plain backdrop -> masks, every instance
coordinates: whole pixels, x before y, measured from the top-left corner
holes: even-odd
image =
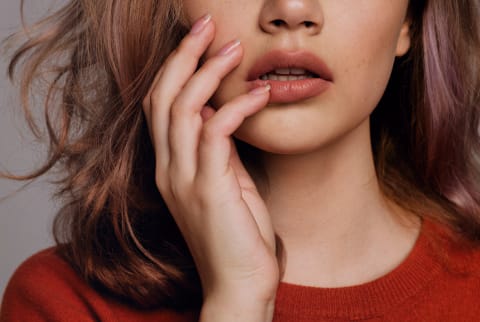
[[[48,183],[49,177],[42,177],[19,192],[13,193],[23,185],[11,180],[0,179],[0,297],[2,296],[7,283],[17,266],[29,256],[42,249],[53,245],[53,239],[51,235],[51,224],[57,207],[50,197],[53,191],[53,186]],[[3,48],[0,51],[0,170],[7,170],[20,174],[32,169],[35,165],[39,165],[45,153],[46,146],[36,142],[30,134],[23,117],[18,101],[18,89],[9,82],[6,75],[6,68],[8,57]],[[20,0],[0,0],[0,40],[21,28],[20,9]],[[25,5],[25,16],[28,22],[32,22],[45,15],[48,11],[61,5],[62,1],[54,0],[26,0]]]

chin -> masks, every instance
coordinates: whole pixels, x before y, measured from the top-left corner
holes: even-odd
[[[285,155],[299,155],[315,151],[321,148],[322,144],[318,140],[314,143],[299,136],[291,136],[287,138],[283,135],[273,136],[271,132],[266,135],[256,134],[248,134],[240,132],[235,133],[235,138],[250,145],[263,152],[272,154]]]

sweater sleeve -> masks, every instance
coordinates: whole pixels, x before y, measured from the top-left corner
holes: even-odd
[[[29,258],[18,268],[10,280],[5,292],[0,312],[0,322],[28,321],[32,322],[49,321],[74,321],[85,322],[98,320],[93,304],[98,307],[103,304],[91,292],[80,280],[69,266],[56,255],[53,249],[48,249]],[[108,309],[101,314],[106,314],[107,318],[101,320],[115,320],[108,316]]]

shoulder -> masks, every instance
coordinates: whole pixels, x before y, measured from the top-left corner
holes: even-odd
[[[466,291],[471,288],[480,289],[480,243],[469,240],[460,232],[453,229],[443,224],[429,223],[427,231],[430,233],[430,248],[442,270],[447,281],[453,285],[461,286]]]
[[[99,293],[85,282],[67,262],[58,254],[58,250],[54,247],[42,251],[32,256],[20,265],[10,280],[4,295],[0,316],[0,322],[6,322],[23,320],[34,321],[95,321],[99,320],[106,321],[173,321],[194,321],[192,314],[179,314],[165,310],[161,310],[145,312],[134,309],[127,304],[118,302]]]
[[[437,250],[438,255],[442,256],[451,265],[453,269],[467,273],[480,274],[480,242],[467,239],[462,233],[453,229],[445,224],[433,223],[428,223],[429,228],[426,230],[432,233],[431,239],[432,239],[434,246]]]
[[[55,321],[68,320],[69,317],[87,321],[91,313],[87,304],[81,297],[92,297],[92,292],[69,265],[57,253],[56,248],[49,248],[30,257],[18,267],[9,282],[4,295],[0,317],[2,321],[15,321],[27,318],[33,321],[45,321],[50,320]]]
[[[462,233],[442,224],[436,224],[436,226],[431,230],[434,234],[431,244],[435,260],[438,265],[438,273],[431,272],[432,278],[423,298],[429,305],[433,303],[436,304],[436,313],[439,314],[439,320],[442,320],[441,316],[447,320],[477,321],[480,313],[480,298],[478,290],[480,289],[480,245],[476,242],[468,240]]]
[[[461,232],[446,224],[435,222],[429,219],[424,221],[423,233],[430,246],[429,247],[439,262],[446,266],[446,269],[455,271],[461,273],[470,273],[475,274],[480,273],[480,242],[471,241]]]
[[[22,289],[28,293],[25,295],[41,295],[46,292],[49,293],[53,289],[62,292],[67,292],[73,288],[81,285],[79,278],[72,268],[57,254],[57,249],[53,247],[39,252],[30,257],[21,264],[16,270],[11,279],[7,288],[7,291]],[[69,285],[65,290],[62,288]],[[39,294],[32,294],[34,293],[41,293]]]

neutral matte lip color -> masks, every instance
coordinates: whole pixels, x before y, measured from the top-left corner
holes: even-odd
[[[271,86],[269,103],[290,103],[306,99],[320,95],[328,89],[333,81],[332,73],[326,64],[317,56],[307,51],[289,51],[275,50],[269,52],[256,61],[248,75],[248,89],[251,90],[257,87],[269,85]],[[283,81],[273,80],[261,80],[260,76],[281,68],[294,68],[303,69],[318,76],[318,78],[309,78],[298,80]]]

